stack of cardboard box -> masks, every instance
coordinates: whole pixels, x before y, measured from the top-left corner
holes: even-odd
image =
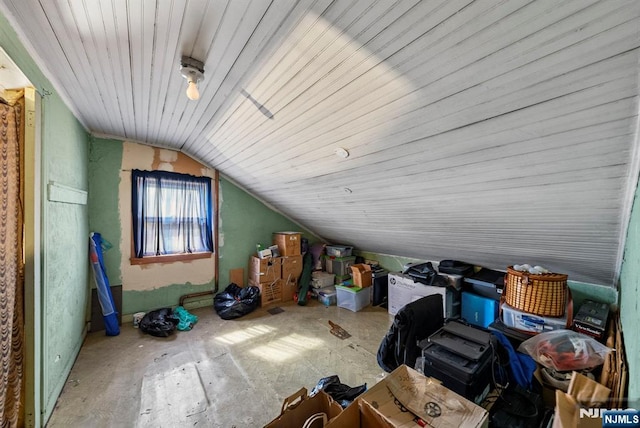
[[[274,303],[291,301],[298,287],[298,281],[302,271],[301,234],[296,232],[278,232],[273,234],[273,243],[278,246],[279,256],[261,258],[254,254],[249,261],[249,285],[257,286],[261,292],[261,302],[262,306]]]

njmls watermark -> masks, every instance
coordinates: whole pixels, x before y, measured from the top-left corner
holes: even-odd
[[[603,428],[626,427],[640,427],[640,411],[632,408],[624,409],[611,409],[589,408],[587,409],[580,409],[580,418],[601,418]]]

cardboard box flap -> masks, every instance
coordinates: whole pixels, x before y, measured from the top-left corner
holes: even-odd
[[[443,386],[435,379],[427,377],[405,365],[401,365],[357,399],[361,402],[361,410],[365,416],[382,415],[386,421],[394,427],[417,426],[414,417],[419,416],[429,426],[434,428],[455,427],[488,427],[488,412],[484,409]]]
[[[480,426],[487,416],[487,411],[429,378],[404,365],[393,371],[388,380],[388,388],[401,404],[414,414],[431,424],[438,424],[435,426],[462,426],[469,427]]]

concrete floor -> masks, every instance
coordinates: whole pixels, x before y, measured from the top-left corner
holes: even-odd
[[[47,427],[180,427],[184,426],[231,427],[261,427],[278,415],[284,399],[304,386],[310,391],[321,378],[335,374],[347,385],[356,386],[366,383],[371,386],[384,377],[384,372],[376,363],[376,351],[392,320],[385,309],[368,307],[357,313],[336,306],[326,307],[313,300],[305,308],[292,303],[280,305],[285,311],[272,316],[265,307],[237,320],[225,321],[219,318],[211,307],[190,311],[200,319],[191,332],[179,332],[168,338],[157,338],[144,334],[129,323],[122,325],[120,336],[106,337],[103,332],[89,333],[49,421]],[[330,333],[329,319],[351,333],[352,337],[342,340]]]

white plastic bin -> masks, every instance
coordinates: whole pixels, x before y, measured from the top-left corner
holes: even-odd
[[[326,252],[328,256],[341,257],[351,256],[352,254],[353,247],[349,246],[339,245],[333,245],[329,246],[326,246]]]
[[[335,275],[336,274],[332,274],[320,271],[312,272],[312,280],[311,284],[313,288],[322,288],[334,285]]]
[[[318,297],[318,301],[324,305],[329,306],[336,305],[337,301],[337,295],[335,287],[331,286],[333,287],[328,287],[317,290]]]
[[[337,301],[337,306],[343,308],[356,312],[359,311],[370,304],[371,297],[371,287],[362,288],[354,287],[348,287],[336,285]]]

